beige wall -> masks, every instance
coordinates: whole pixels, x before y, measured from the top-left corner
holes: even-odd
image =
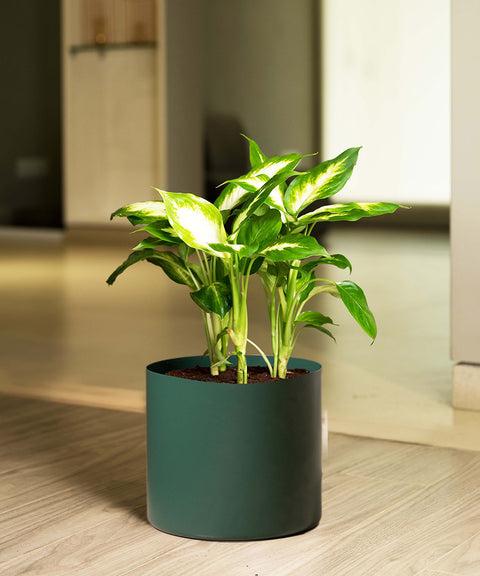
[[[452,5],[452,196],[451,229],[452,295],[452,355],[454,360],[480,364],[480,227],[479,223],[480,207],[480,78],[476,72],[475,63],[480,53],[480,38],[478,34],[478,22],[480,22],[480,3],[476,0],[453,0]]]
[[[110,213],[124,204],[158,197],[151,187],[202,194],[203,181],[201,63],[201,0],[157,0],[158,45],[156,49],[136,49],[109,51],[104,54],[90,52],[70,55],[70,45],[79,43],[82,20],[80,0],[63,0],[63,66],[64,140],[64,220],[66,226],[108,225]],[[115,225],[122,225],[122,220],[116,220]]]
[[[155,140],[156,136],[154,119],[156,102],[155,79],[156,53],[152,49],[111,51],[105,53],[89,52],[72,55],[69,51],[71,45],[79,43],[81,24],[80,1],[63,0],[64,147],[64,220],[66,226],[106,224],[112,211],[124,204],[152,197],[151,186],[155,184],[156,176]]]
[[[333,157],[350,146],[363,146],[354,178],[339,196],[338,200],[388,200],[414,204],[449,205],[450,195],[450,0],[324,0],[322,33],[323,93],[323,148],[325,157]]]

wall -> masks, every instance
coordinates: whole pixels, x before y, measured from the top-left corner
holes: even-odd
[[[204,2],[205,58],[204,79],[206,114],[224,114],[236,116],[241,122],[247,135],[255,139],[269,156],[294,151],[309,153],[318,150],[318,144],[315,140],[316,128],[312,121],[314,117],[314,84],[318,79],[312,74],[313,38],[313,2],[309,0],[228,0],[209,0]]]
[[[70,55],[70,46],[79,43],[82,20],[81,8],[82,3],[77,0],[63,0],[64,139],[65,161],[65,222],[68,227],[74,226],[107,224],[111,212],[124,204],[152,197],[156,174],[155,141],[155,51],[151,49],[114,51],[104,53],[88,52]]]
[[[164,35],[163,48],[160,58],[164,58],[164,77],[160,83],[163,87],[165,102],[165,115],[159,120],[163,124],[159,128],[165,139],[163,146],[165,158],[165,185],[170,191],[194,193],[198,195],[203,195],[203,117],[202,76],[203,31],[201,26],[202,18],[202,0],[168,0],[165,5]]]
[[[58,0],[42,3],[32,0],[7,0],[2,3],[2,16],[0,22],[0,60],[2,88],[0,92],[0,122],[2,136],[0,140],[0,225],[12,225],[46,227],[61,227],[61,151],[60,108],[60,17]]]
[[[452,295],[452,356],[455,361],[480,364],[480,229],[479,225],[480,203],[480,116],[479,112],[480,92],[480,78],[474,72],[475,63],[480,51],[480,38],[478,34],[478,23],[480,19],[480,4],[475,0],[453,0],[452,5],[452,194],[451,227]]]
[[[450,49],[450,0],[439,0],[324,0],[322,33],[323,99],[323,157],[332,157],[351,146],[364,146],[354,178],[338,199],[387,200],[404,202],[408,204],[448,204],[450,197],[450,84],[449,71]]]
[[[201,0],[157,0],[157,18],[158,44],[156,49],[138,49],[70,55],[70,46],[79,42],[82,21],[81,0],[63,0],[64,139],[65,143],[65,218],[67,226],[107,225],[110,213],[123,204],[159,197],[152,187],[202,194],[203,183],[201,60]],[[121,220],[115,220],[115,226],[126,224]]]

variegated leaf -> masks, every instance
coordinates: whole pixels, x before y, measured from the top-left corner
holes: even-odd
[[[232,295],[230,286],[228,282],[215,282],[203,287],[199,290],[190,293],[191,297],[197,305],[201,307],[205,311],[209,313],[214,313],[223,318],[232,307]]]
[[[268,159],[266,155],[262,152],[257,143],[252,139],[243,134],[242,135],[249,143],[249,154],[251,167],[254,168],[263,163]]]
[[[252,193],[244,188],[239,182],[241,182],[257,190],[263,186],[264,182],[260,175],[265,175],[270,178],[282,171],[287,170],[292,170],[304,156],[297,154],[289,154],[289,155],[273,157],[258,165],[244,176],[229,183],[223,190],[216,200],[215,205],[220,211],[231,210],[241,203],[247,197]]]
[[[206,200],[193,194],[181,193],[171,193],[162,191],[161,193],[164,199],[168,218],[172,227],[181,239],[190,247],[218,255],[209,245],[215,243],[222,244],[226,243],[227,237],[220,212],[215,206]]]
[[[295,260],[300,260],[311,256],[328,255],[327,251],[312,237],[305,236],[301,234],[290,234],[283,237],[262,251],[262,254],[269,260],[277,262]]]
[[[285,192],[284,201],[286,209],[293,215],[296,216],[306,207],[316,200],[329,197],[340,191],[344,186],[350,177],[355,166],[360,148],[352,148],[345,151],[334,159],[323,162],[307,172],[294,179]]]
[[[172,243],[158,238],[151,237],[147,237],[134,247],[132,250],[136,251],[147,248],[155,248],[161,246],[165,246],[172,245]]]
[[[255,195],[250,197],[245,203],[237,215],[232,225],[232,233],[235,235],[244,221],[248,219],[253,214],[263,205],[273,189],[284,182],[292,176],[298,174],[298,172],[284,170],[272,177],[269,181],[265,183]]]
[[[130,204],[120,208],[111,214],[110,220],[117,216],[122,217],[132,218],[139,221],[131,223],[152,222],[159,220],[167,220],[166,208],[164,202],[160,201],[147,201],[145,202],[141,202]]]
[[[373,203],[357,203],[337,204],[321,207],[314,211],[300,216],[299,221],[308,224],[323,221],[355,221],[365,217],[369,217],[393,213],[399,208],[407,208],[398,204],[381,202],[375,202]]]

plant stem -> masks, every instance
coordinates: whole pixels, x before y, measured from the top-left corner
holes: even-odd
[[[279,315],[280,323],[279,330],[281,333],[281,341],[278,348],[277,355],[278,376],[283,379],[286,378],[287,366],[293,348],[294,328],[296,301],[296,287],[298,272],[299,261],[293,261],[293,267],[289,272],[287,282],[285,302],[283,313]]]
[[[247,383],[248,376],[246,358],[246,351],[248,332],[248,324],[247,303],[248,281],[252,262],[250,262],[245,273],[245,277],[242,277],[239,267],[239,260],[237,255],[233,255],[229,264],[229,274],[232,292],[232,311],[231,318],[232,322],[231,326],[232,332],[231,336],[235,347],[235,352],[238,358],[237,371],[237,383]]]
[[[218,376],[218,367],[213,366],[218,360],[216,353],[215,346],[215,334],[213,329],[212,322],[211,314],[202,311],[202,313],[205,331],[207,343],[207,347],[210,359],[210,372],[212,376]]]

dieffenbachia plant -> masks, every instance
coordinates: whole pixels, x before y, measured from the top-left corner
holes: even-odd
[[[399,205],[388,203],[353,203],[328,205],[306,212],[313,202],[332,196],[341,190],[351,176],[360,148],[351,148],[333,160],[324,162],[305,172],[296,172],[295,168],[304,156],[293,154],[267,158],[253,140],[249,139],[251,170],[245,175],[228,182],[214,204],[191,194],[159,191],[162,200],[132,204],[119,209],[112,216],[122,216],[150,235],[137,245],[127,260],[114,271],[107,281],[111,285],[120,273],[134,263],[144,260],[161,267],[172,280],[190,288],[191,297],[201,309],[213,377],[228,364],[230,340],[238,360],[237,379],[239,383],[247,383],[246,347],[249,342],[264,356],[272,377],[285,378],[289,359],[300,331],[307,327],[313,327],[334,338],[327,326],[333,324],[332,319],[316,311],[305,311],[304,306],[314,295],[328,293],[340,298],[355,320],[373,340],[376,335],[376,324],[363,292],[357,285],[349,280],[338,282],[316,277],[315,270],[321,264],[330,264],[342,269],[352,268],[345,256],[338,254],[330,255],[311,234],[317,222],[351,220],[394,212]],[[248,338],[248,318],[247,299],[250,276],[259,274],[265,291],[270,319],[273,356],[273,366],[263,351]],[[196,262],[190,260],[195,254]]]

